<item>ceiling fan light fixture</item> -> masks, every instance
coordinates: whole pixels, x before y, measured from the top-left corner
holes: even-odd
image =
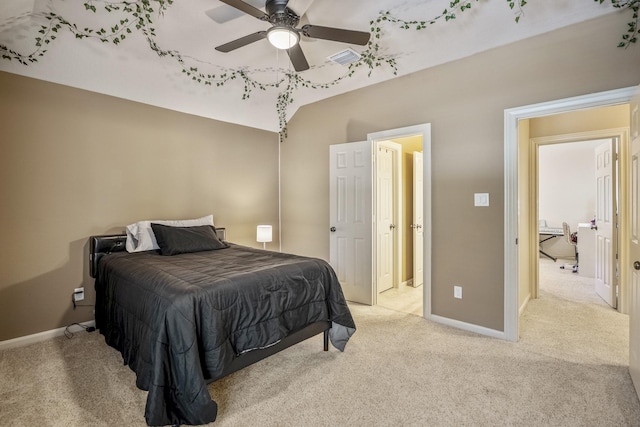
[[[278,49],[284,50],[289,49],[293,47],[299,43],[300,36],[296,31],[291,28],[283,26],[274,26],[268,30],[267,35],[268,40],[272,45]]]

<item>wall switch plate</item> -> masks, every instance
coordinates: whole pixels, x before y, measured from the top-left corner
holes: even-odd
[[[84,288],[82,287],[80,288],[75,288],[74,291],[73,297],[75,302],[81,301],[84,300]]]
[[[474,193],[474,206],[489,206],[489,193]]]
[[[462,287],[460,286],[454,286],[454,298],[461,299],[462,299]]]

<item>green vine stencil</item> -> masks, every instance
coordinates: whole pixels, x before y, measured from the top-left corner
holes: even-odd
[[[263,70],[252,70],[245,67],[236,69],[224,68],[211,63],[206,66],[219,72],[213,73],[202,70],[203,61],[183,55],[177,50],[165,49],[158,44],[154,27],[175,0],[134,0],[126,1],[86,0],[82,5],[88,13],[108,12],[118,16],[110,26],[97,28],[81,28],[54,12],[43,14],[48,25],[41,25],[35,38],[33,52],[23,54],[0,43],[0,55],[3,60],[16,61],[26,66],[36,63],[47,51],[47,47],[54,43],[59,33],[64,30],[71,32],[77,39],[92,39],[115,45],[123,44],[130,35],[136,32],[144,37],[150,49],[160,57],[173,60],[185,76],[196,83],[212,87],[220,87],[232,81],[243,82],[242,100],[248,100],[254,90],[278,90],[276,105],[281,141],[287,136],[287,110],[294,101],[294,93],[301,88],[324,89],[334,86],[351,77],[361,69],[367,70],[369,77],[375,68],[386,67],[397,76],[397,64],[394,56],[385,54],[381,45],[384,34],[383,25],[393,25],[399,29],[419,31],[424,30],[437,23],[454,20],[461,14],[477,5],[481,5],[481,0],[450,0],[443,12],[428,19],[416,20],[405,20],[394,15],[389,11],[382,11],[370,23],[371,39],[362,52],[359,60],[349,65],[346,71],[339,77],[329,82],[314,82],[305,78],[305,74],[289,71],[282,71],[282,78],[275,82],[263,83],[256,76]],[[626,48],[638,41],[640,0],[594,0],[601,4],[608,1],[616,8],[630,10],[633,16],[618,46]],[[508,7],[514,11],[516,23],[524,16],[523,8],[527,5],[527,0],[506,0]]]
[[[633,44],[637,43],[638,36],[640,29],[640,0],[610,0],[613,6],[614,7],[620,9],[629,9],[632,13],[632,20],[627,23],[627,31],[622,35],[622,39],[617,47],[626,48]],[[607,0],[593,0],[601,4]]]

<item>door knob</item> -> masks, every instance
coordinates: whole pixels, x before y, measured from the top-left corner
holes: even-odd
[[[422,225],[418,224],[416,226],[417,229],[421,229],[422,227]]]
[[[634,269],[636,270],[640,270],[640,261],[635,261],[633,264]]]
[[[336,232],[336,227],[331,227],[330,230],[332,232]]]
[[[411,224],[410,227],[411,228],[415,228],[418,227],[414,224]]]
[[[396,225],[394,224],[390,224],[389,228],[393,230],[394,229],[396,228]]]

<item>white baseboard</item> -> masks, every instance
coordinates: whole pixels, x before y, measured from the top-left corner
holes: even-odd
[[[450,326],[467,331],[499,339],[506,340],[506,336],[503,331],[499,331],[484,327],[452,319],[447,318],[432,314],[426,318],[433,321]]]
[[[519,310],[519,314],[521,317],[523,313],[531,298],[531,294],[528,294],[523,303],[520,307]]]
[[[66,327],[56,329],[42,332],[30,335],[3,341],[0,341],[0,351],[32,344],[56,337],[64,335]],[[77,325],[73,325],[68,328],[73,333],[84,330],[85,329]],[[80,324],[87,327],[95,327],[95,320],[85,322],[81,322]]]

